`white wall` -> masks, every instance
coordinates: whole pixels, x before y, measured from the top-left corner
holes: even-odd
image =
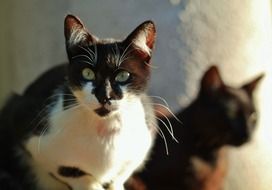
[[[22,1],[6,0],[0,5],[0,22],[1,26],[0,37],[0,102],[4,99],[11,90],[21,92],[29,82],[49,67],[66,60],[63,32],[63,21],[65,14],[72,13],[79,16],[86,24],[90,31],[101,37],[111,37],[122,38],[143,21],[147,19],[152,19],[156,22],[158,30],[158,38],[153,61],[155,66],[151,83],[150,94],[164,96],[174,110],[181,106],[177,103],[184,105],[195,96],[198,86],[198,80],[209,64],[214,63],[219,65],[224,78],[229,84],[238,85],[263,71],[266,76],[256,95],[259,102],[261,117],[256,135],[252,143],[238,150],[232,150],[230,156],[230,172],[226,182],[226,189],[233,190],[272,190],[272,172],[272,139],[271,119],[272,107],[271,99],[272,95],[271,84],[272,55],[271,38],[271,0],[172,0],[166,1],[144,0],[117,0],[111,1],[61,0],[49,1],[27,0]]]

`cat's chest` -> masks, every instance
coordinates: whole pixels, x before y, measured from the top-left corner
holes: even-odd
[[[26,145],[33,157],[34,169],[40,175],[54,174],[55,176],[59,176],[58,172],[60,167],[75,167],[80,169],[97,180],[102,181],[107,181],[111,180],[128,164],[137,165],[143,160],[151,144],[152,139],[144,118],[144,112],[140,110],[138,115],[128,115],[129,112],[116,114],[116,115],[106,119],[101,119],[96,116],[87,114],[82,110],[74,110],[66,111],[51,117],[48,131],[43,135],[39,137],[34,137],[30,138]]]

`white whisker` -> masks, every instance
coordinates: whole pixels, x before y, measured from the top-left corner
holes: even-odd
[[[157,131],[159,135],[162,139],[163,137],[163,135],[161,133],[163,132],[161,131],[156,130],[156,133]],[[159,127],[155,122],[151,122],[152,125],[155,126],[155,129]]]
[[[117,43],[113,43],[115,44],[115,50],[113,47],[112,50],[115,60],[115,61],[117,68],[120,62],[120,51],[118,47]]]
[[[48,123],[45,127],[44,125],[44,128],[43,128],[38,140],[37,150],[40,155],[41,148],[41,144],[42,138],[46,131],[47,131],[49,127]]]
[[[72,110],[80,108],[82,105],[83,104],[75,104],[65,107],[64,108],[65,111],[70,110]],[[64,128],[67,129],[67,127],[63,126],[65,127],[60,128],[54,135],[55,136],[61,132],[61,130],[62,132]]]
[[[92,55],[93,56],[95,56],[95,53],[88,45],[87,48]]]
[[[182,123],[178,117],[170,110],[170,108],[162,104],[158,103],[150,103],[148,104],[156,105],[160,106],[166,109],[181,125]]]
[[[152,69],[158,69],[158,67],[146,62],[147,61],[143,61],[145,62],[143,63]]]
[[[166,100],[163,98],[159,96],[152,95],[147,97],[156,98],[160,100],[169,108],[170,107]]]
[[[163,132],[160,128],[159,126],[155,125],[156,126],[155,129],[159,130],[157,131],[160,135],[161,133],[161,136],[164,141],[166,152],[167,155],[169,155],[168,146],[167,141],[164,134],[163,133]]]
[[[94,63],[97,63],[98,54],[97,50],[97,46],[98,45],[94,44]]]
[[[92,64],[94,62],[89,56],[82,54],[74,56],[73,55],[72,59],[81,58],[87,58]]]
[[[79,60],[79,62],[86,63],[90,65],[93,65],[93,63],[85,60]]]
[[[130,56],[131,57],[127,56],[134,50],[130,50],[125,53],[126,54],[123,53],[119,61],[119,66],[126,60],[132,57]]]
[[[46,132],[49,128],[49,124],[47,123],[43,128],[40,134],[38,141],[37,150],[38,148],[38,153],[40,153],[41,149],[42,138]],[[68,110],[75,109],[81,106],[80,104],[74,104],[64,107],[62,108],[64,109],[57,112],[54,112],[54,116],[59,115],[57,114],[62,114],[66,111]],[[47,116],[43,117],[37,125],[38,125],[46,120],[50,119],[48,114]],[[61,130],[62,132],[62,127],[59,131],[57,131],[55,135],[57,135]]]
[[[167,121],[169,125],[170,129],[168,128],[166,123],[161,119],[157,117],[156,117],[159,121],[163,123],[164,127],[165,126],[169,133],[172,137],[173,140],[178,143],[178,140],[175,138],[173,128],[171,123],[167,116],[165,115],[161,112],[157,110],[154,110],[157,112],[164,116],[164,117]]]
[[[93,51],[89,48],[87,49],[81,46],[77,46],[82,49],[90,55],[91,59],[93,59],[94,55],[95,55]]]
[[[128,48],[132,45],[132,42],[128,44],[128,45],[123,52],[119,60],[118,66],[120,66],[122,64],[124,57],[126,57],[129,52],[130,54],[131,50],[127,53]]]

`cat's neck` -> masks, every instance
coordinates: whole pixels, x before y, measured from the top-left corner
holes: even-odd
[[[49,128],[47,132],[39,137],[33,137],[29,139],[26,145],[27,149],[32,154],[34,161],[34,170],[38,176],[41,176],[40,185],[47,187],[47,183],[49,176],[45,174],[52,173],[60,177],[55,168],[62,166],[76,167],[93,176],[100,182],[107,182],[112,180],[116,177],[118,172],[124,167],[131,168],[135,165],[140,165],[140,160],[143,160],[148,150],[141,147],[150,147],[152,143],[151,135],[145,121],[145,113],[141,99],[136,97],[133,101],[127,102],[123,105],[115,112],[105,117],[99,117],[96,113],[85,106],[81,106],[63,110],[61,97],[52,110],[49,117]],[[120,160],[128,161],[121,165]],[[141,138],[143,138],[139,144],[135,143]],[[82,180],[91,178],[89,176],[85,176]],[[52,182],[51,187],[57,185]],[[138,147],[131,148],[136,144]],[[82,182],[82,185],[89,186],[86,184]],[[81,179],[77,181],[80,183]]]
[[[177,132],[181,135],[180,139],[183,139],[184,143],[190,146],[190,150],[192,154],[195,154],[201,157],[206,160],[213,160],[216,156],[217,152],[222,146],[223,145],[211,142],[211,143],[207,141],[212,140],[208,137],[204,137],[205,134],[201,133],[198,132],[198,129],[202,129],[206,127],[210,127],[212,124],[211,123],[207,123],[205,116],[201,114],[201,113],[206,110],[202,110],[203,105],[203,101],[199,98],[194,101],[186,108],[184,110],[180,110],[178,113],[178,117],[182,122],[182,132]]]

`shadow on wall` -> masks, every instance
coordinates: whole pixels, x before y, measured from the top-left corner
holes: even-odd
[[[260,88],[260,92],[257,96],[261,113],[261,117],[256,137],[251,144],[241,150],[232,152],[230,156],[231,163],[229,176],[226,183],[226,189],[268,190],[272,189],[270,181],[272,177],[268,172],[272,170],[271,139],[272,134],[270,125],[271,101],[271,62],[272,49],[271,44],[271,2],[267,0],[208,0],[204,2],[199,0],[171,0],[158,3],[152,0],[144,1],[125,1],[121,0],[109,1],[104,0],[95,2],[80,0],[76,1],[68,0],[37,2],[33,0],[20,1],[6,0],[0,6],[0,22],[4,25],[0,31],[0,103],[12,91],[20,92],[35,78],[43,71],[52,66],[66,61],[63,32],[63,18],[68,13],[72,13],[81,17],[89,28],[94,33],[104,38],[110,36],[121,38],[135,26],[144,20],[151,19],[157,24],[158,32],[158,39],[153,61],[154,67],[150,91],[150,95],[158,95],[165,98],[173,110],[185,105],[195,97],[200,77],[209,64],[216,64],[220,66],[224,78],[232,84],[238,85],[257,73],[262,71],[266,72],[266,76]],[[237,173],[239,169],[239,181],[233,174]]]

